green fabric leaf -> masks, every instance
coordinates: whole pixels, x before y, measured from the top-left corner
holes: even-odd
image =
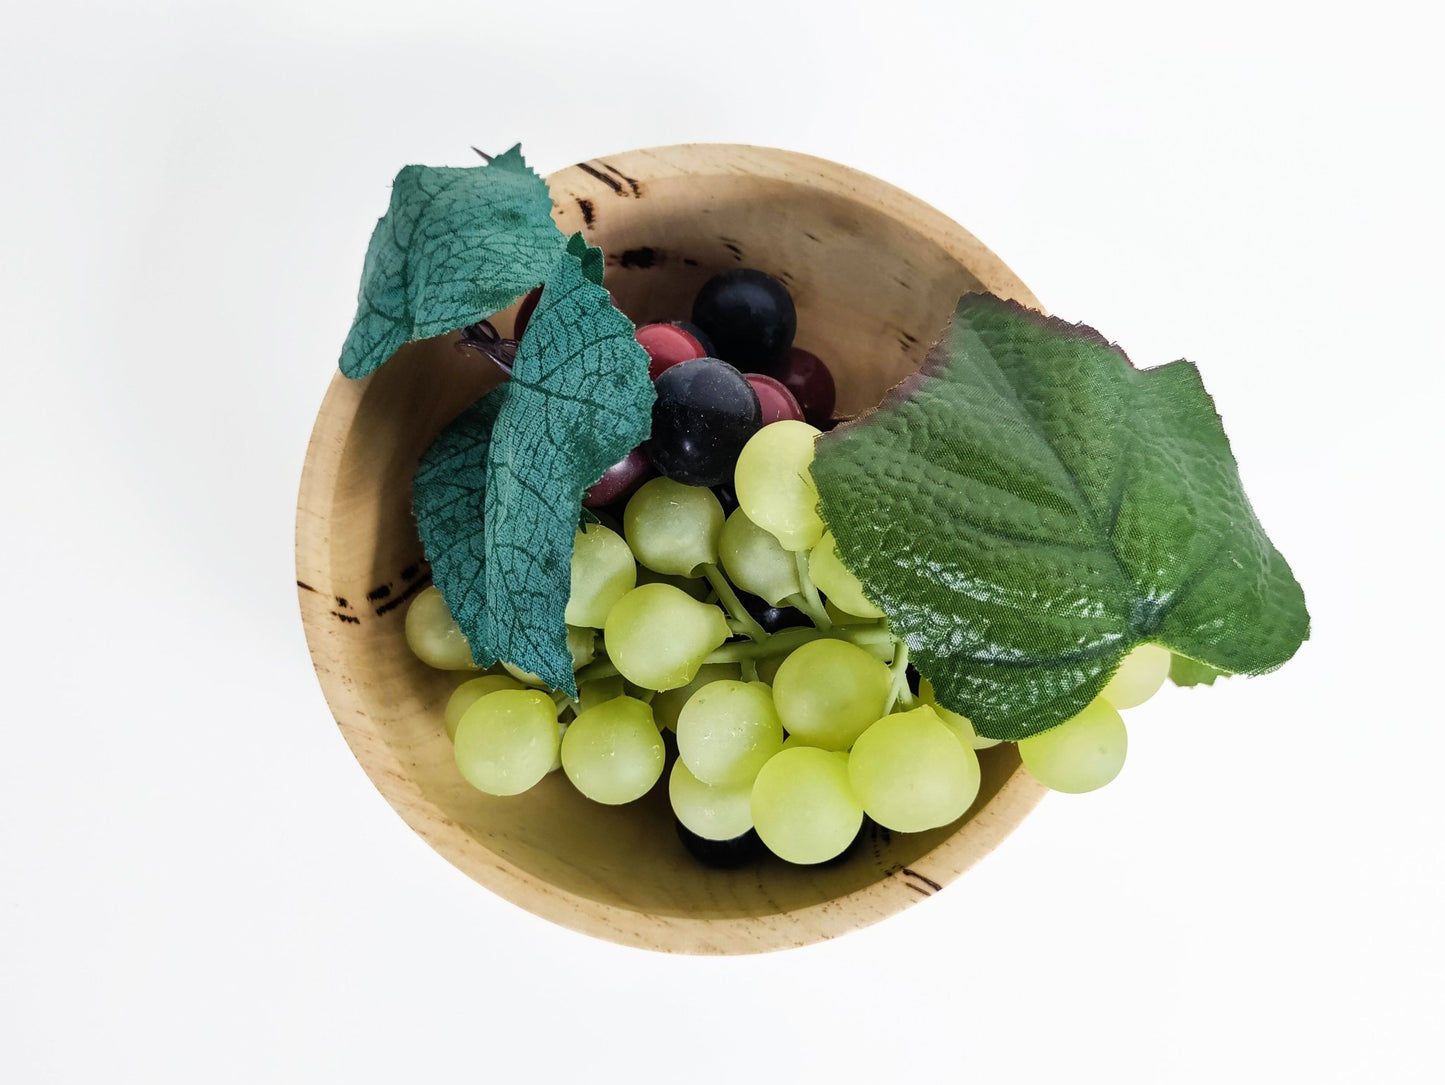
[[[983,736],[1012,740],[1050,728],[1088,705],[1132,647],[1148,640],[1231,673],[1263,673],[1287,662],[1309,632],[1302,590],[1265,534],[1245,497],[1227,438],[1194,366],[1182,360],[1142,372],[1094,330],[1050,318],[985,294],[960,300],[952,322],[920,372],[889,393],[878,408],[820,438],[812,471],[840,556],[887,615],[943,704],[966,714]]]
[[[600,247],[590,246],[582,234],[578,231],[569,237],[566,244],[566,251],[580,260],[584,276],[598,286],[603,286],[605,263],[604,255]]]
[[[545,279],[566,241],[551,219],[552,203],[546,183],[526,165],[517,146],[483,166],[458,168],[405,166],[394,180],[389,209],[376,226],[365,259],[356,315],[341,353],[340,368],[347,377],[360,378],[374,371],[406,342],[442,334],[488,318]]]
[[[1171,660],[1169,677],[1174,684],[1183,687],[1191,687],[1197,685],[1212,685],[1217,678],[1226,675],[1223,671],[1200,662],[1175,653]]]
[[[457,622],[467,636],[474,662],[484,667],[497,662],[498,656],[491,650],[486,633],[486,537],[484,511],[487,482],[487,457],[496,420],[509,391],[505,383],[490,392],[448,425],[423,454],[413,482],[413,509],[424,551],[431,565],[433,578]]]
[[[487,627],[489,648],[501,658],[537,675],[554,688],[576,695],[563,615],[570,591],[570,562],[583,494],[606,470],[649,436],[654,397],[646,352],[636,343],[633,324],[612,306],[608,292],[587,277],[582,259],[568,253],[556,261],[521,342],[488,450],[485,502]]]

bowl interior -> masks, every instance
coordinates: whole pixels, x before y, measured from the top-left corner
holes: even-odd
[[[666,949],[733,952],[800,944],[874,921],[938,889],[987,851],[1025,815],[1040,795],[1009,745],[982,752],[983,782],[979,798],[961,822],[922,834],[872,833],[845,861],[799,868],[773,859],[732,872],[701,867],[680,845],[666,800],[666,776],[643,801],[609,808],[585,800],[557,773],[523,796],[499,800],[474,791],[459,777],[440,720],[447,695],[466,675],[434,671],[413,658],[402,637],[405,606],[430,578],[410,510],[411,479],[420,455],[443,426],[498,380],[490,363],[457,352],[445,337],[409,345],[365,382],[336,378],[323,406],[308,458],[298,517],[298,591],[317,669],[344,734],[372,779],[408,822],[454,864],[503,895],[555,921],[620,941]],[[634,152],[569,168],[550,178],[562,229],[581,229],[607,253],[607,286],[634,322],[687,318],[696,288],[716,271],[739,266],[761,267],[789,284],[799,311],[797,343],[824,358],[839,381],[839,413],[857,413],[918,365],[962,292],[983,289],[1037,304],[1002,264],[954,223],[883,183],[814,159],[753,148],[706,146]],[[512,324],[510,311],[494,321],[505,334]]]

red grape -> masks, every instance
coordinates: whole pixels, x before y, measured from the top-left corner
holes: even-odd
[[[836,389],[834,379],[827,366],[811,352],[793,346],[789,351],[775,376],[792,394],[803,411],[804,420],[820,429],[831,418],[836,402]]]
[[[744,376],[757,395],[762,411],[762,425],[767,425],[780,420],[805,420],[804,412],[793,394],[777,380],[764,374],[748,373]]]
[[[635,337],[650,357],[649,376],[654,380],[670,367],[684,361],[705,357],[706,353],[701,343],[689,332],[673,324],[658,323],[645,325],[636,329]]]
[[[628,495],[652,474],[652,466],[642,448],[638,447],[629,452],[624,458],[608,468],[597,482],[593,484],[583,499],[582,504],[589,508],[600,508],[611,504]]]

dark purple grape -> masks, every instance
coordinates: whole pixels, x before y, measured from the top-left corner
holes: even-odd
[[[738,369],[713,357],[680,362],[664,371],[653,384],[657,397],[653,407],[651,437],[644,447],[657,470],[664,475],[687,485],[714,486],[730,480],[741,448],[761,426],[761,408],[756,394]]]
[[[743,834],[729,840],[720,841],[707,839],[692,832],[679,820],[674,818],[678,837],[689,852],[703,864],[714,868],[727,869],[736,868],[761,859],[766,850],[754,828]]]
[[[642,448],[638,447],[629,452],[624,458],[608,468],[586,493],[581,503],[586,507],[596,509],[618,502],[630,494],[652,474],[651,463]]]
[[[718,356],[744,370],[769,373],[784,360],[796,332],[796,311],[790,294],[779,280],[757,269],[739,268],[716,275],[705,283],[694,301],[692,321],[703,329],[717,347]]]
[[[827,366],[811,352],[794,347],[789,350],[783,363],[774,375],[793,395],[801,408],[806,422],[821,429],[831,419],[836,403],[836,386],[833,376]]]

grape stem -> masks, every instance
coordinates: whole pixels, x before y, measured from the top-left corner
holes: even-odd
[[[774,655],[789,653],[807,642],[823,639],[840,639],[865,648],[879,648],[899,643],[883,622],[874,624],[834,627],[830,630],[802,628],[790,628],[770,635],[764,641],[741,641],[725,644],[703,659],[700,666],[717,663],[742,663],[750,660],[754,661]],[[620,673],[610,660],[601,658],[578,671],[576,678],[579,683],[615,676]]]
[[[803,610],[820,630],[826,631],[831,629],[833,623],[827,614],[816,587],[811,580],[807,554],[802,550],[794,552],[799,581],[801,588],[799,609]]]
[[[702,573],[718,596],[719,600],[739,630],[753,641],[764,642],[768,640],[769,636],[748,612],[719,568],[715,564],[707,563],[701,566]]]
[[[890,691],[884,711],[885,715],[893,711],[896,704],[906,708],[913,703],[913,696],[907,681],[907,669],[909,657],[909,648],[906,642],[900,639],[895,642],[894,657],[890,668],[891,678]]]

